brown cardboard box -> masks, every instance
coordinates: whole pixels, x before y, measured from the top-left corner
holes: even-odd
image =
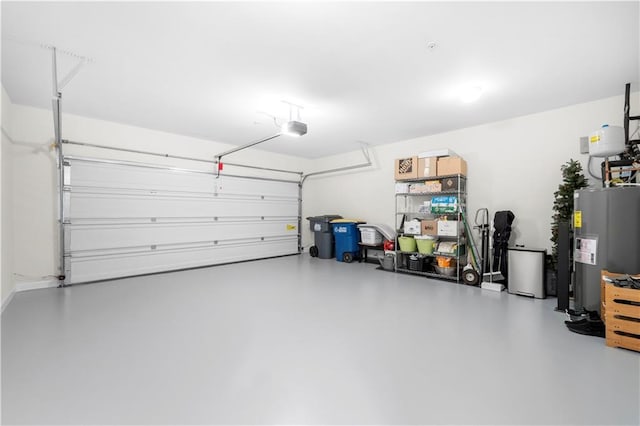
[[[438,157],[437,170],[438,176],[443,176],[460,174],[466,176],[467,172],[467,165],[466,161],[459,157]]]
[[[395,180],[401,180],[414,179],[418,178],[418,157],[416,156],[402,159],[395,159]]]
[[[421,223],[421,231],[422,235],[427,235],[436,236],[438,235],[437,230],[437,220],[422,220]]]
[[[442,191],[458,191],[458,189],[464,192],[465,186],[465,180],[461,179],[457,177],[449,177],[441,179]]]
[[[438,192],[442,191],[442,184],[440,180],[428,180],[430,181],[425,181],[425,184],[427,192]]]
[[[437,163],[438,157],[427,157],[423,158],[418,158],[418,178],[425,177],[433,177],[437,176]]]

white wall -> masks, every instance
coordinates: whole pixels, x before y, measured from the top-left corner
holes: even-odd
[[[488,207],[492,218],[497,210],[512,210],[516,217],[511,243],[550,249],[550,227],[554,192],[561,181],[560,166],[571,158],[580,160],[585,168],[589,156],[579,154],[579,137],[588,135],[602,124],[623,125],[624,96],[619,96],[508,120],[380,146],[371,150],[376,162],[374,169],[328,177],[309,178],[305,184],[303,195],[305,215],[333,214],[362,219],[372,223],[383,223],[394,226],[394,159],[412,155],[432,149],[451,148],[468,162],[468,210],[471,222],[478,207]],[[359,152],[325,158],[315,163],[314,168],[327,169],[364,161]],[[303,240],[303,244],[310,244],[312,236],[307,231]],[[638,106],[639,94],[635,92],[632,110]]]
[[[13,163],[14,219],[14,268],[17,281],[35,281],[50,279],[59,274],[57,218],[58,214],[56,153],[51,145],[53,141],[53,121],[51,111],[13,104],[12,122],[15,142]],[[67,140],[208,159],[213,159],[216,154],[233,147],[228,145],[146,129],[71,115],[63,113],[62,136]],[[201,170],[211,170],[214,165],[69,145],[64,145],[65,154],[135,161]],[[227,158],[229,162],[290,170],[309,169],[306,160],[283,155],[272,154],[256,149],[235,153]],[[224,166],[225,173],[266,175],[265,173]],[[297,180],[298,176],[270,172],[269,177]]]
[[[1,216],[0,221],[0,246],[1,258],[0,267],[1,291],[0,295],[3,307],[14,290],[13,271],[13,246],[12,197],[12,146],[9,140],[3,132],[2,137],[0,154],[1,158],[0,186],[1,190],[0,205]],[[2,88],[1,108],[2,112],[2,127],[11,137],[12,133],[11,118],[12,104],[10,99],[3,86]]]
[[[561,180],[560,166],[571,158],[579,159],[586,165],[587,156],[579,154],[579,137],[589,134],[603,123],[622,124],[623,96],[611,98],[461,130],[384,145],[371,150],[374,167],[357,171],[309,178],[303,187],[303,246],[308,247],[313,239],[306,217],[324,214],[339,214],[376,223],[394,224],[394,192],[393,159],[447,146],[467,159],[469,167],[468,198],[470,217],[479,207],[488,207],[492,215],[496,210],[511,209],[516,216],[513,242],[533,247],[549,248],[553,194]],[[53,140],[52,114],[48,110],[12,105],[12,136],[15,141],[12,163],[14,251],[14,269],[17,279],[31,281],[49,278],[58,274],[56,174],[55,152],[50,146]],[[63,135],[65,139],[203,158],[210,158],[231,146],[203,140],[70,115],[63,115]],[[359,151],[312,161],[250,149],[230,156],[228,161],[307,172],[334,168],[365,162]],[[210,165],[65,145],[66,153],[165,164],[206,170]],[[228,172],[247,173],[243,170],[224,168]],[[296,178],[290,175],[277,175],[282,178]],[[634,94],[634,106],[640,96]]]

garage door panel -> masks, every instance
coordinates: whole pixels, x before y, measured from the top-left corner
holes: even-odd
[[[244,178],[236,178],[229,176],[222,176],[219,181],[219,186],[218,191],[222,193],[243,195],[258,194],[256,195],[276,197],[279,196],[284,197],[288,197],[297,192],[297,187],[294,193],[289,187],[282,185],[280,181],[256,180]]]
[[[196,172],[177,169],[169,169],[158,167],[146,167],[105,163],[97,161],[89,161],[73,160],[73,171],[69,176],[74,187],[141,190],[171,191],[186,193],[199,193],[208,194],[219,193],[243,195],[280,196],[292,196],[291,186],[297,186],[297,182],[283,185],[281,180],[261,180],[254,178],[223,175],[217,177],[212,173]]]
[[[229,223],[220,222],[196,223],[160,223],[109,225],[75,225],[69,227],[69,249],[74,252],[88,250],[108,249],[171,244],[196,243],[244,239],[253,237],[257,234],[261,237],[297,236],[297,217],[291,217],[287,220],[271,221],[253,221]]]
[[[287,216],[298,215],[298,200],[281,200],[231,199],[221,197],[170,197],[149,195],[145,196],[136,196],[112,194],[102,194],[76,193],[72,191],[68,216],[70,220],[93,218],[156,218],[163,217],[167,218],[196,217],[244,216],[253,217]]]
[[[82,159],[66,157],[65,164],[64,216],[66,284],[99,280],[140,274],[211,265],[299,253],[300,229],[300,195],[298,182],[227,176],[218,177],[212,173],[171,169],[150,165],[130,164],[92,159]]]
[[[289,238],[258,243],[252,243],[223,246],[192,247],[163,250],[90,256],[79,256],[69,258],[69,268],[73,273],[75,282],[86,282],[151,273],[249,260],[248,255],[251,254],[251,259],[256,259],[293,254],[297,253],[297,238]]]
[[[71,160],[72,169],[69,175],[71,185],[75,187],[125,189],[156,190],[192,193],[216,193],[216,182],[210,174],[189,172],[178,170],[169,170],[165,168],[115,164],[89,160]]]

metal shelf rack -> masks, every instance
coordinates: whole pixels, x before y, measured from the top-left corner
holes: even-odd
[[[425,254],[417,252],[409,252],[400,250],[396,239],[396,272],[446,280],[458,282],[462,282],[461,268],[466,264],[468,249],[466,245],[467,238],[462,221],[462,213],[466,211],[466,177],[460,174],[443,176],[429,177],[399,181],[395,183],[411,184],[422,183],[426,181],[452,179],[456,180],[456,189],[431,192],[401,192],[395,194],[395,214],[396,218],[395,222],[398,236],[407,235],[416,235],[410,234],[405,234],[401,228],[402,219],[409,220],[415,219],[422,220],[434,220],[438,218],[444,218],[458,222],[456,236],[433,235],[434,238],[457,243],[457,253],[441,253]],[[456,273],[452,275],[446,275],[435,272],[429,264],[426,270],[415,270],[407,268],[409,256],[418,255],[433,261],[436,256],[442,256],[456,259]],[[438,213],[431,213],[431,211],[424,211],[424,201],[430,201],[435,197],[448,195],[457,197],[457,208],[456,212]],[[422,212],[417,206],[422,206]]]

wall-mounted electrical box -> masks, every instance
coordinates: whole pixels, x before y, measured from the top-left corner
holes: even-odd
[[[583,154],[589,154],[589,137],[587,136],[582,136],[584,137],[580,137],[580,153]]]

